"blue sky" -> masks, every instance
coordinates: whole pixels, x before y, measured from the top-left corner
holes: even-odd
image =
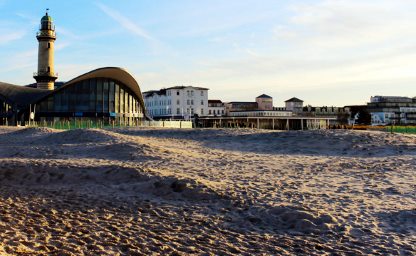
[[[341,106],[351,104],[365,104],[373,95],[391,95],[416,96],[416,11],[416,1],[412,0],[291,0],[226,0],[150,0],[88,1],[82,0],[60,1],[0,0],[0,81],[23,85],[34,82],[32,76],[37,67],[37,43],[35,34],[46,8],[50,8],[50,14],[54,19],[57,31],[55,66],[60,81],[65,81],[96,68],[106,66],[120,66],[130,71],[141,85],[142,91],[177,85],[192,85],[210,88],[209,94],[211,99],[252,101],[255,96],[265,93],[273,97],[275,106],[282,106],[285,100],[294,96],[303,99],[306,104]]]

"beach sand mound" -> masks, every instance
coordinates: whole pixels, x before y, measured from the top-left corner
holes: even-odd
[[[150,151],[151,149],[148,145],[140,143],[133,143],[122,141],[118,141],[114,143],[97,143],[99,142],[89,143],[63,144],[63,147],[59,150],[55,150],[58,152],[52,157],[57,158],[70,155],[72,157],[76,158],[76,157],[84,159],[93,159],[123,161],[132,161],[141,162],[151,160],[158,160],[161,158],[157,155],[153,156]]]
[[[190,130],[172,129],[163,129],[159,128],[151,129],[115,129],[115,133],[131,136],[140,137],[163,138],[181,140],[194,141],[210,148],[225,150],[249,152],[268,154],[284,154],[337,156],[376,157],[389,155],[416,154],[416,137],[382,132],[355,131],[349,130],[318,130],[296,131],[282,131],[243,129],[194,129]]]
[[[69,144],[92,143],[112,143],[117,141],[117,139],[113,133],[105,130],[93,129],[77,129],[73,130],[69,130],[57,133],[51,134],[41,139],[43,143],[59,144]]]
[[[27,166],[9,165],[8,168],[2,168],[0,171],[0,184],[34,186],[61,185],[77,185],[89,183],[94,184],[116,184],[128,182],[136,182],[145,181],[149,179],[147,175],[135,169],[123,169],[122,172],[118,166],[112,166],[96,168],[92,167],[88,168],[76,168],[56,166]]]
[[[251,132],[239,132],[233,135],[220,131],[214,133],[202,140],[205,146],[226,150],[232,150],[268,154],[313,155],[338,156],[375,157],[391,155],[416,154],[416,136],[406,136],[381,132],[352,131],[348,130],[313,130],[309,131],[291,131],[261,132],[255,133]]]
[[[221,200],[225,198],[203,184],[190,179],[180,179],[170,176],[163,176],[146,172],[140,168],[123,168],[116,166],[109,166],[97,168],[92,167],[83,169],[81,168],[63,168],[59,166],[22,166],[10,164],[7,168],[0,169],[0,184],[10,186],[21,186],[37,188],[53,188],[60,187],[61,189],[77,187],[82,192],[83,187],[88,187],[88,194],[96,186],[98,187],[96,192],[100,194],[99,190],[107,190],[106,198],[114,196],[121,197],[131,196],[142,197],[147,197],[151,196],[166,200],[184,199],[202,202],[207,201]]]
[[[415,189],[416,179],[415,136],[411,136],[376,132],[337,131],[296,131],[284,132],[241,129],[200,130],[150,129],[79,130],[63,131],[48,129],[0,129],[0,254],[61,255],[228,255],[416,255],[415,217]]]
[[[57,132],[58,130],[53,129],[45,127],[31,127],[29,128],[19,129],[15,131],[11,132],[5,135],[19,137],[33,137],[42,136],[46,134],[49,134]]]
[[[249,129],[240,129],[236,130],[230,129],[173,129],[159,128],[149,129],[131,128],[129,129],[115,129],[114,132],[126,135],[133,136],[164,138],[176,139],[195,140],[199,142],[206,141],[210,142],[214,141],[221,141],[234,138],[238,136],[254,135],[259,134],[259,130]],[[262,130],[261,134],[270,133],[274,133],[277,131],[266,130]]]

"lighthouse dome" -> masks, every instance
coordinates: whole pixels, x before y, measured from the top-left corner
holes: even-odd
[[[44,15],[41,19],[41,22],[52,22],[52,17],[47,14],[49,13],[46,13],[45,16]]]
[[[41,24],[40,29],[43,30],[54,30],[53,22],[52,17],[48,15],[48,12],[46,12],[46,13],[41,19]]]

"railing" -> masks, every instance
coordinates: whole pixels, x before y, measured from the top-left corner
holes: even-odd
[[[56,32],[52,30],[48,30],[44,31],[40,31],[36,33],[36,36],[39,37],[45,36],[50,37],[54,37],[55,39],[56,35]]]
[[[90,120],[75,120],[70,121],[32,121],[30,122],[26,121],[23,125],[30,127],[47,127],[49,128],[66,130],[77,129],[108,128],[106,129],[112,128],[135,127],[152,127],[169,128],[173,128],[192,129],[192,121],[173,120],[175,121],[148,121],[144,120],[140,121],[136,120],[132,122],[124,122],[116,121],[106,122],[99,120],[94,121]]]
[[[58,77],[58,73],[45,71],[42,71],[38,72],[34,72],[33,75],[34,77],[39,76],[45,76],[54,77]]]

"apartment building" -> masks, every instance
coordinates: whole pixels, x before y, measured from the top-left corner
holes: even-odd
[[[371,97],[370,101],[367,105],[368,110],[371,115],[371,121],[373,125],[403,124],[416,124],[416,97],[412,98],[408,97],[392,96],[375,96]]]

